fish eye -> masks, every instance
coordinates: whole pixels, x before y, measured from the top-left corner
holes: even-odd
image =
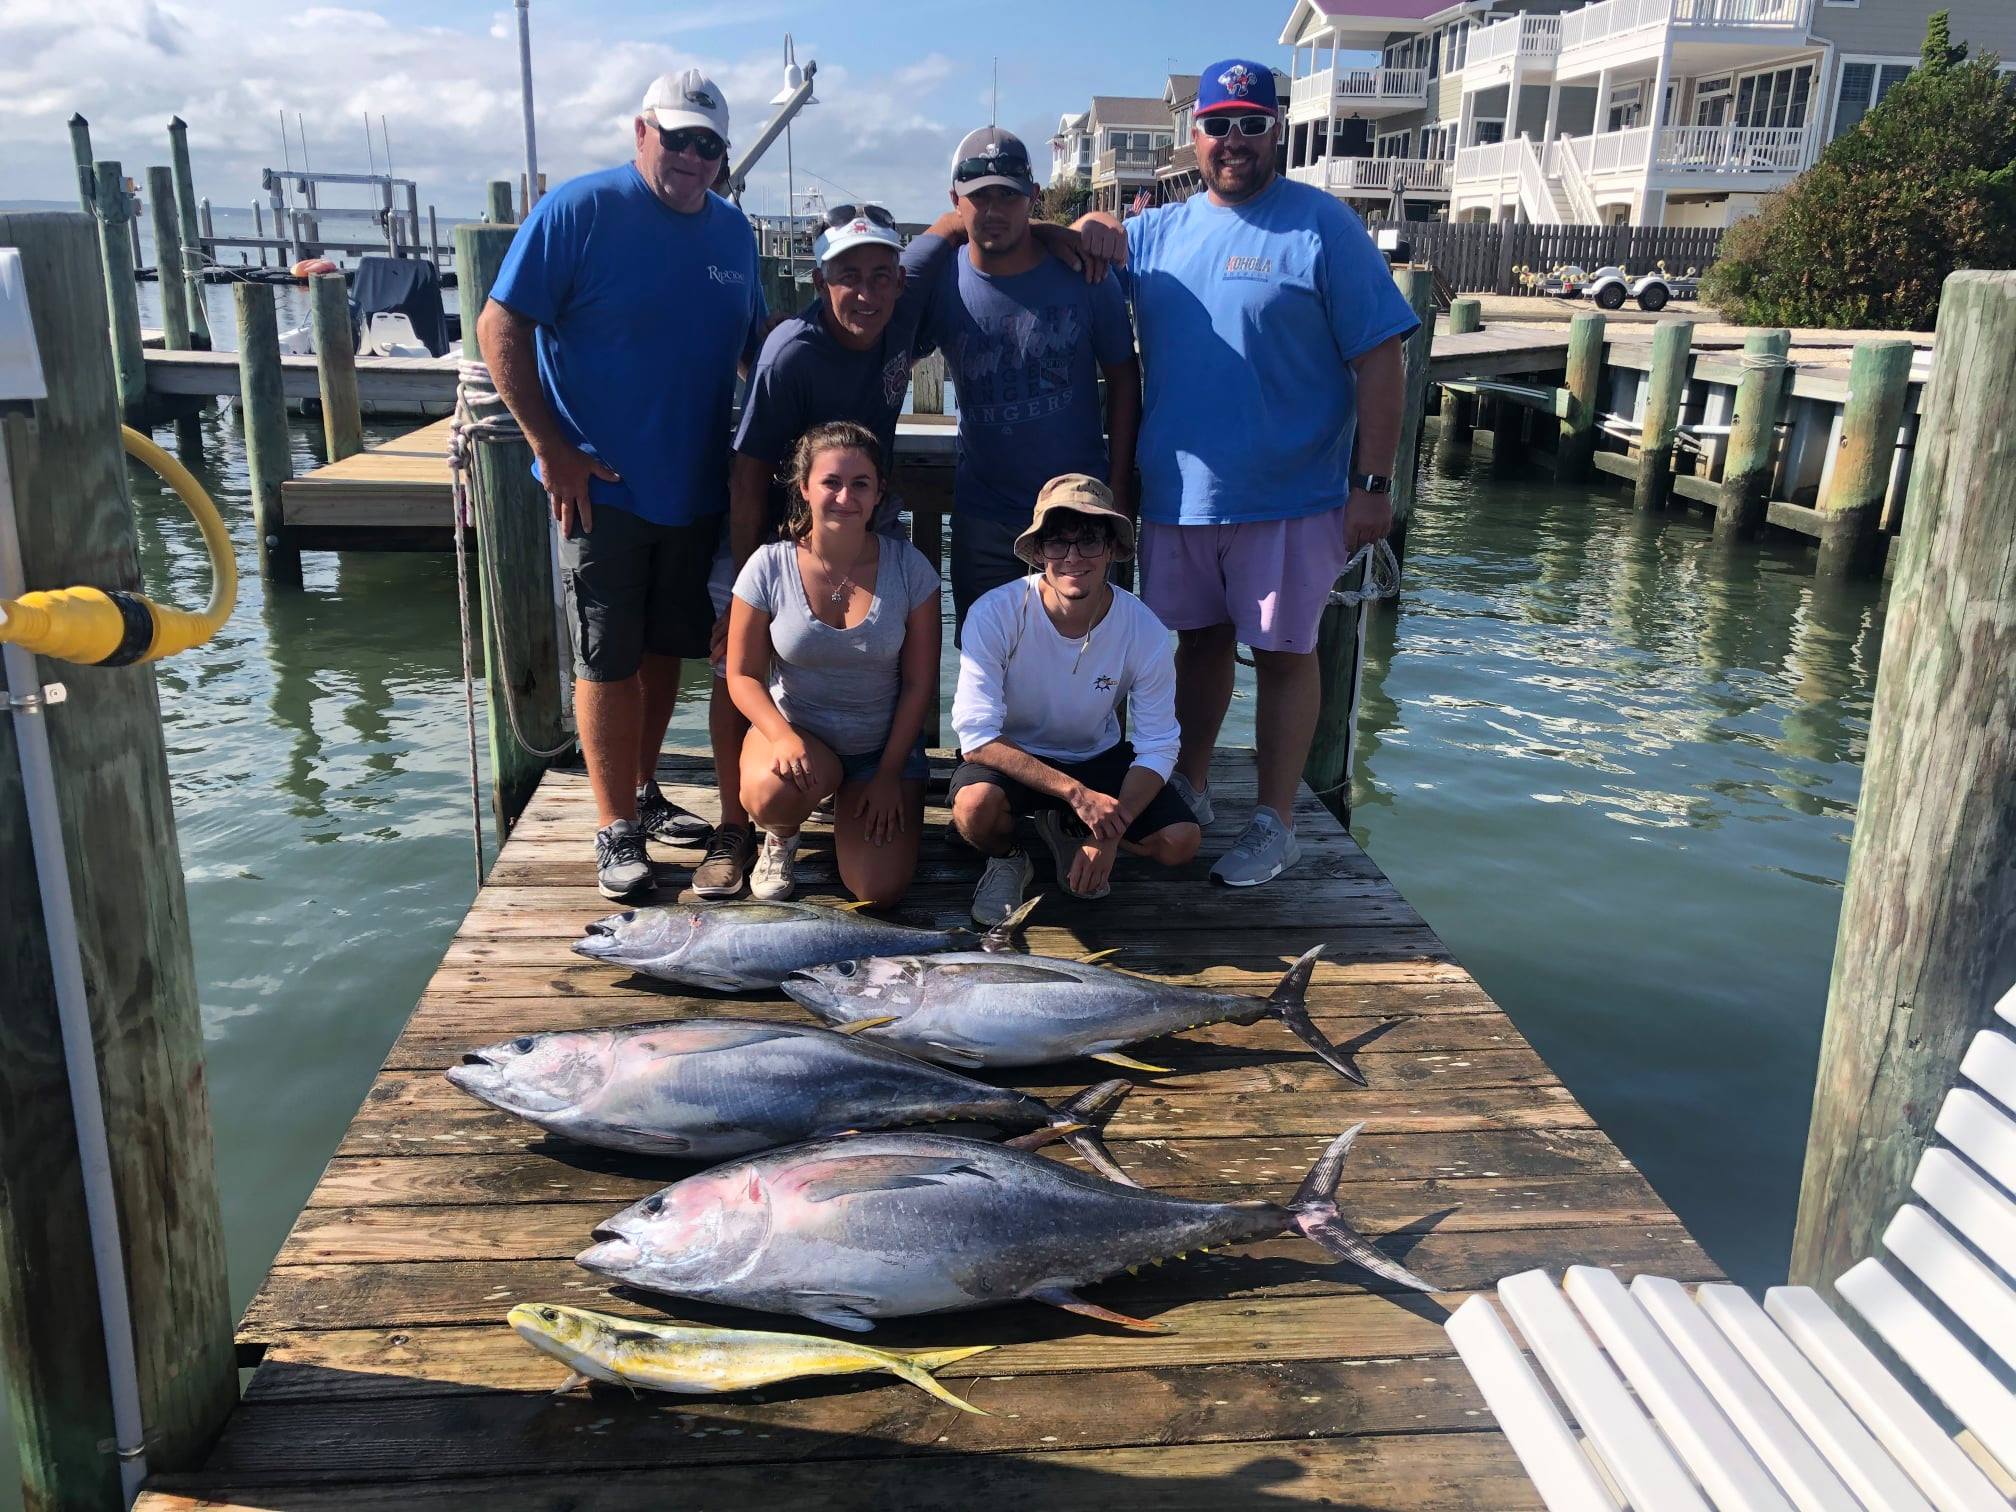
[[[522,1036],[512,1041],[513,1049],[522,1054],[530,1052],[534,1047],[535,1042],[533,1036]]]
[[[650,1214],[655,1215],[663,1211],[664,1203],[662,1195],[655,1195],[644,1203],[644,1211]]]
[[[844,978],[851,978],[857,974],[857,964],[851,960],[836,964],[837,974]]]
[[[540,1311],[540,1315],[544,1321],[556,1323],[559,1321],[559,1315],[556,1309],[549,1307],[542,1307]]]
[[[617,916],[622,923],[629,923],[634,922],[637,916],[637,911],[633,909],[624,911]]]

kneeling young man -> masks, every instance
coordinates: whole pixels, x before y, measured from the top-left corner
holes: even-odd
[[[1166,785],[1180,742],[1174,711],[1174,667],[1168,630],[1140,600],[1106,580],[1112,561],[1132,557],[1135,530],[1105,484],[1086,474],[1054,478],[1039,492],[1032,523],[1014,542],[1015,555],[1038,571],[985,593],[973,604],[966,622],[952,720],[963,758],[949,789],[954,828],[988,859],[971,907],[974,920],[991,926],[1020,904],[1033,867],[1014,842],[1017,817],[1029,813],[1055,858],[1060,885],[1077,897],[1105,897],[1119,849],[1174,866],[1194,857],[1202,834],[1188,807]],[[1122,738],[1119,709],[1126,699],[1136,744]]]

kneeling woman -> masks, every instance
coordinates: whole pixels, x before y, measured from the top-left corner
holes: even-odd
[[[910,543],[870,532],[869,523],[886,487],[874,433],[855,423],[816,426],[799,440],[794,457],[794,502],[787,538],[752,554],[735,584],[728,639],[727,691],[752,726],[741,753],[742,797],[765,839],[749,880],[754,897],[789,898],[801,825],[820,801],[833,795],[840,878],[857,898],[876,907],[892,906],[904,893],[916,868],[927,770],[923,730],[935,689],[941,639],[938,572]]]

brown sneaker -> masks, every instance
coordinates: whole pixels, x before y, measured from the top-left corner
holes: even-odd
[[[715,829],[709,839],[704,858],[693,874],[692,885],[696,895],[706,899],[732,898],[740,893],[745,884],[748,868],[755,854],[755,841],[751,830],[741,826],[725,825]]]

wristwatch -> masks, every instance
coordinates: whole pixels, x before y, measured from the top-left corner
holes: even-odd
[[[1387,494],[1391,492],[1392,480],[1389,476],[1374,474],[1354,474],[1350,475],[1348,480],[1350,488],[1355,491],[1362,491],[1374,494]]]

